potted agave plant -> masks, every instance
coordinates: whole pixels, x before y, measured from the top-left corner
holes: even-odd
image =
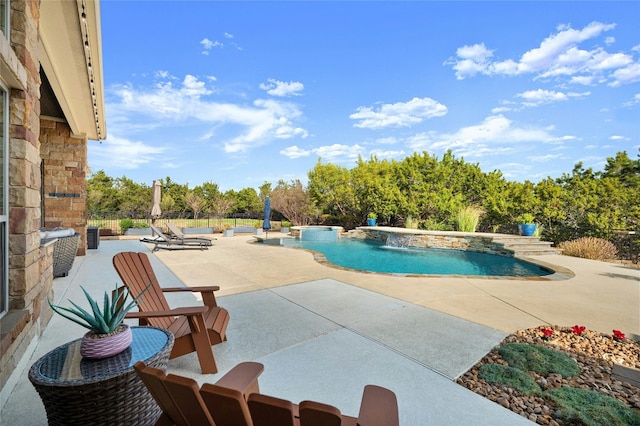
[[[70,300],[70,302],[76,309],[68,308],[52,304],[50,300],[48,302],[54,312],[90,330],[83,336],[80,351],[83,358],[100,359],[116,355],[129,347],[132,341],[132,335],[130,327],[123,323],[125,316],[136,304],[137,300],[141,295],[126,304],[129,292],[126,287],[121,291],[116,284],[116,291],[113,292],[111,297],[105,292],[102,311],[97,303],[81,285],[81,287],[91,307],[91,313]]]

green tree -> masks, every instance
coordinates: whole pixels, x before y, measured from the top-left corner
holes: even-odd
[[[233,201],[232,213],[236,213],[258,214],[257,213],[263,211],[263,203],[254,188],[244,188],[239,191],[230,190],[225,193],[225,196]]]
[[[119,202],[119,211],[124,212],[135,212],[150,215],[152,204],[152,189],[149,185],[139,184],[128,178],[122,176],[121,178],[117,178],[115,182],[115,187],[117,191]]]
[[[323,165],[319,158],[314,168],[308,174],[308,188],[309,194],[316,206],[321,212],[336,216],[353,216],[357,209],[357,198],[351,180],[350,171],[346,168],[328,163]]]
[[[91,176],[87,181],[87,207],[88,211],[115,211],[119,210],[119,201],[118,192],[115,186],[115,180],[107,175],[103,170],[101,170]]]
[[[185,197],[189,189],[187,184],[180,184],[173,182],[168,175],[164,180],[161,180],[162,184],[162,190],[163,198],[165,194],[170,196],[175,202],[174,207],[174,211],[186,211]]]
[[[361,158],[359,158],[356,166],[350,171],[352,186],[355,197],[358,201],[353,212],[354,216],[358,218],[360,223],[365,223],[367,216],[370,212],[377,213],[379,223],[388,223],[399,211],[399,201],[401,197],[396,181],[395,174],[395,165],[388,161],[379,161],[374,155],[369,161],[365,161]]]

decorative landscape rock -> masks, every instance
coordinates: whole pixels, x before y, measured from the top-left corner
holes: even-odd
[[[552,326],[553,337],[547,341],[543,339],[543,334],[539,328],[521,330],[509,336],[466,373],[457,379],[457,383],[539,424],[548,425],[561,425],[566,424],[557,413],[558,406],[545,391],[565,387],[596,391],[602,395],[611,397],[636,410],[640,410],[640,388],[611,378],[611,368],[616,363],[635,368],[640,368],[640,343],[629,339],[619,342],[614,340],[611,336],[588,330],[583,331],[582,336],[575,334],[570,327]],[[480,368],[486,364],[509,365],[499,354],[499,348],[508,343],[523,343],[539,345],[559,350],[575,360],[580,368],[580,374],[573,377],[563,378],[560,374],[554,373],[543,375],[535,373],[529,373],[543,391],[540,395],[526,395],[513,388],[490,383],[480,377]],[[635,416],[640,419],[640,411],[634,411]],[[587,424],[582,421],[572,424]]]

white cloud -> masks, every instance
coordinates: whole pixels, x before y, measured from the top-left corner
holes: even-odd
[[[614,80],[608,84],[612,87],[618,87],[623,84],[635,83],[640,81],[640,63],[635,63],[623,68],[615,70],[613,73]]]
[[[562,154],[549,154],[545,155],[542,155],[538,156],[532,155],[534,156],[528,156],[527,158],[532,161],[535,162],[545,163],[546,162],[557,159],[562,158]]]
[[[286,148],[280,151],[280,154],[292,159],[296,159],[297,158],[310,156],[313,153],[309,150],[306,150],[302,149],[295,145]]]
[[[566,93],[539,89],[537,90],[530,90],[516,95],[516,96],[525,100],[521,104],[528,107],[536,107],[540,105],[557,102],[566,101],[572,98],[582,97],[590,95],[590,92],[577,93],[573,92]]]
[[[574,29],[567,25],[559,26],[556,33],[544,39],[539,46],[523,53],[519,60],[509,59],[493,62],[494,52],[481,43],[456,49],[456,58],[451,58],[444,64],[451,65],[455,72],[456,78],[460,80],[480,74],[491,76],[496,75],[514,76],[524,74],[535,74],[536,78],[571,77],[570,82],[578,84],[592,84],[596,82],[606,82],[613,87],[640,81],[640,63],[635,62],[632,55],[620,52],[610,53],[600,47],[588,51],[578,47],[581,43],[598,37],[603,33],[615,29],[616,25],[592,22],[580,30]],[[616,40],[610,36],[605,38],[604,43],[610,46]]]
[[[609,137],[609,139],[615,141],[628,139],[623,136],[617,135],[613,135]]]
[[[140,141],[133,141],[110,134],[107,140],[98,145],[93,144],[89,145],[92,162],[91,167],[95,170],[106,168],[131,169],[136,169],[149,164],[155,164],[160,163],[167,152],[167,148],[146,144]]]
[[[313,149],[312,152],[323,159],[329,162],[339,163],[352,162],[365,152],[365,149],[361,146],[357,144],[351,146],[340,144],[334,144],[327,146],[323,146]]]
[[[223,47],[223,43],[216,41],[209,40],[207,37],[200,41],[201,46],[202,44],[203,49],[201,53],[204,55],[209,55],[210,51],[215,48],[219,48]]]
[[[497,155],[512,151],[516,146],[533,143],[550,143],[554,138],[545,129],[533,127],[517,126],[510,120],[501,115],[487,117],[481,124],[461,128],[457,132],[448,134],[439,134],[435,132],[419,133],[408,139],[407,144],[413,151],[420,151],[425,150],[442,152],[450,149],[459,155],[474,157],[486,155]]]
[[[506,106],[503,106],[499,107],[495,107],[491,109],[491,113],[495,115],[497,115],[506,112],[512,111],[512,107]]]
[[[302,149],[296,145],[290,146],[281,150],[280,154],[292,159],[307,157],[311,155],[316,155],[329,162],[338,163],[352,162],[365,152],[364,148],[357,144],[352,146],[341,144],[332,144],[334,145],[322,146],[310,149]]]
[[[115,87],[112,93],[120,102],[109,105],[110,121],[124,127],[128,122],[135,123],[137,115],[145,115],[145,122],[156,127],[172,127],[179,123],[198,122],[217,126],[218,133],[225,134],[224,129],[231,133],[223,143],[225,152],[244,152],[254,147],[266,144],[273,138],[286,139],[296,137],[308,137],[307,131],[295,124],[295,120],[303,114],[296,104],[281,101],[257,99],[250,105],[242,105],[212,101],[206,98],[214,92],[207,87],[206,83],[191,75],[187,75],[180,84],[175,85],[170,81],[162,81],[150,88],[137,89],[130,85]]]
[[[304,89],[304,85],[302,83],[293,81],[289,82],[283,82],[278,80],[272,79],[268,79],[269,84],[261,83],[259,86],[261,89],[266,91],[269,95],[282,97],[293,96],[301,96]]]
[[[393,150],[384,150],[374,149],[369,152],[369,155],[375,156],[379,159],[390,159],[394,158],[403,157],[407,154],[405,151],[401,150],[391,151]]]
[[[384,104],[380,106],[375,110],[371,107],[358,107],[356,112],[350,115],[349,118],[359,121],[353,126],[361,128],[378,129],[391,126],[396,127],[409,127],[414,124],[421,123],[424,119],[441,116],[447,114],[447,107],[430,98],[417,98],[417,97],[407,102],[400,102],[393,104]]]
[[[588,86],[594,84],[595,76],[572,76],[569,82],[573,84],[577,84],[584,85]]]

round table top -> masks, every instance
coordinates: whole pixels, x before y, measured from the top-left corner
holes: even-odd
[[[169,345],[173,345],[174,337],[168,330],[152,327],[131,327],[132,333],[132,342],[129,348],[117,355],[107,358],[95,360],[83,358],[80,354],[81,338],[60,346],[51,351],[39,359],[32,367],[29,373],[30,379],[52,384],[81,383],[104,380],[122,373],[133,368],[134,364],[139,361],[147,362],[162,351]]]

